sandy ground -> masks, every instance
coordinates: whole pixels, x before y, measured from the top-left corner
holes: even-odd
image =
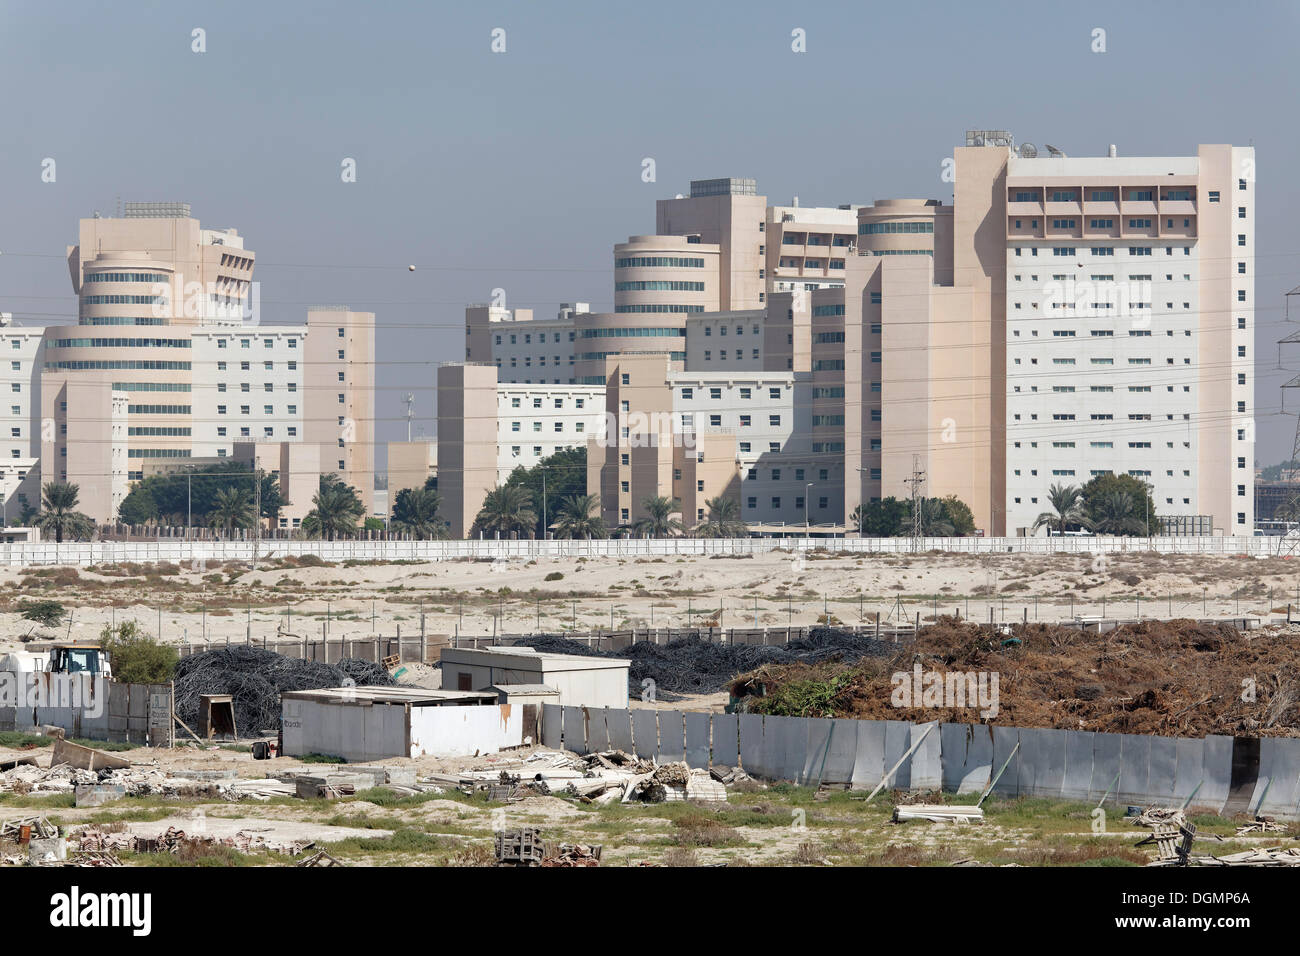
[[[0,651],[14,649],[22,638],[94,640],[105,625],[131,618],[164,641],[218,644],[291,636],[336,641],[379,633],[418,639],[422,623],[428,636],[489,636],[495,633],[586,633],[598,628],[716,626],[731,627],[810,625],[827,616],[846,625],[905,619],[957,612],[975,620],[1062,620],[1078,615],[1117,617],[1222,617],[1285,614],[1288,601],[1300,607],[1300,562],[1284,558],[1173,556],[1136,552],[1119,555],[881,555],[855,556],[770,554],[741,557],[637,558],[603,560],[563,559],[270,568],[142,566],[74,570],[56,568],[0,570]],[[57,629],[39,629],[15,613],[23,601],[54,598],[73,610]]]

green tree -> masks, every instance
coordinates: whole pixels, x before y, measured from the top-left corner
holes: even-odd
[[[1145,517],[1138,514],[1136,502],[1128,492],[1114,491],[1099,495],[1093,502],[1089,511],[1090,521],[1099,533],[1115,535],[1144,535],[1146,530]]]
[[[253,505],[246,490],[233,487],[223,487],[216,494],[212,507],[207,516],[208,525],[229,535],[237,528],[250,528],[254,526]]]
[[[42,626],[53,627],[60,624],[66,611],[63,605],[56,601],[47,599],[31,602],[23,602],[18,609],[22,619],[36,623]]]
[[[62,481],[51,481],[44,484],[42,491],[42,510],[35,520],[37,526],[44,532],[53,532],[56,543],[61,543],[66,535],[75,540],[88,539],[93,535],[95,528],[94,522],[86,515],[75,510],[79,500],[79,486]]]
[[[1032,526],[1035,532],[1041,527],[1046,526],[1062,534],[1072,526],[1086,528],[1092,524],[1085,510],[1084,493],[1078,486],[1053,483],[1048,491],[1048,502],[1053,510],[1040,513]]]
[[[179,656],[174,647],[161,644],[145,632],[133,620],[119,623],[114,627],[107,624],[100,633],[100,645],[108,655],[115,680],[130,683],[164,683],[170,681]]]
[[[446,538],[448,533],[446,522],[438,515],[441,505],[441,496],[435,491],[423,487],[402,489],[396,493],[391,515],[391,526],[393,530],[424,540]]]
[[[548,524],[553,523],[560,502],[567,498],[587,494],[586,477],[587,458],[585,445],[562,449],[543,459],[531,468],[516,467],[504,482],[507,487],[518,487],[526,490],[535,519],[535,533],[537,537],[544,537],[543,519]]]
[[[745,536],[748,532],[748,527],[741,517],[740,505],[737,499],[723,495],[706,501],[706,517],[696,528],[694,533],[698,536],[716,538]]]
[[[571,539],[591,539],[606,538],[608,534],[603,520],[600,515],[600,501],[598,495],[571,495],[560,502],[555,529],[556,537]]]
[[[498,534],[505,536],[517,533],[521,535],[535,533],[538,517],[530,506],[530,497],[526,487],[506,484],[489,491],[471,529],[471,535],[483,534],[490,536]]]
[[[1084,510],[1091,528],[1102,534],[1131,535],[1155,534],[1159,528],[1155,504],[1149,493],[1150,486],[1134,476],[1125,474],[1104,474],[1095,477],[1083,486]]]
[[[331,473],[320,476],[318,493],[313,497],[313,509],[303,518],[302,529],[309,537],[322,537],[331,540],[341,537],[352,537],[357,533],[357,523],[364,514],[364,506],[357,491],[339,479],[337,475]]]
[[[854,509],[850,517],[850,526],[860,529],[865,536],[876,537],[890,537],[900,534],[904,518],[909,510],[909,504],[894,497],[889,497],[882,499],[863,503]]]
[[[634,530],[639,534],[654,537],[672,536],[683,529],[681,521],[671,516],[681,513],[681,502],[675,498],[659,496],[650,496],[642,499],[641,505],[645,515],[634,522]]]
[[[960,536],[969,536],[975,532],[975,523],[972,511],[968,505],[955,495],[950,495],[940,499],[943,504],[945,520],[953,526],[953,534]]]
[[[157,504],[149,488],[137,483],[126,496],[118,507],[118,520],[125,524],[138,525],[144,525],[157,519],[159,515]]]

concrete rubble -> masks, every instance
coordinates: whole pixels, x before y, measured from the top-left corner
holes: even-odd
[[[431,775],[430,780],[465,793],[486,790],[491,800],[510,803],[535,795],[549,795],[602,805],[618,801],[626,803],[636,801],[655,803],[677,800],[727,801],[727,785],[751,779],[744,772],[733,768],[715,767],[712,771],[689,767],[683,762],[660,764],[615,749],[581,756],[561,751],[539,750],[507,767]]]

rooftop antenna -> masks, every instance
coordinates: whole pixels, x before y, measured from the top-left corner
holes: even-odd
[[[407,425],[407,440],[409,443],[412,439],[412,431],[413,409],[414,396],[413,393],[407,393],[402,397],[407,407],[406,413]]]

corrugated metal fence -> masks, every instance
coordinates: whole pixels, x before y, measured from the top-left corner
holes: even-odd
[[[1300,817],[1300,739],[1228,737],[1178,738],[978,725],[696,713],[651,709],[617,710],[546,704],[543,710],[542,741],[546,746],[583,753],[615,748],[661,762],[685,760],[691,767],[740,766],[752,776],[812,786],[820,783],[872,790],[917,741],[919,745],[887,782],[888,788],[974,792],[982,790],[1011,758],[994,789],[994,794],[1099,802],[1105,795],[1116,804],[1178,806],[1194,794],[1191,807],[1217,813],[1259,812],[1282,817]]]

